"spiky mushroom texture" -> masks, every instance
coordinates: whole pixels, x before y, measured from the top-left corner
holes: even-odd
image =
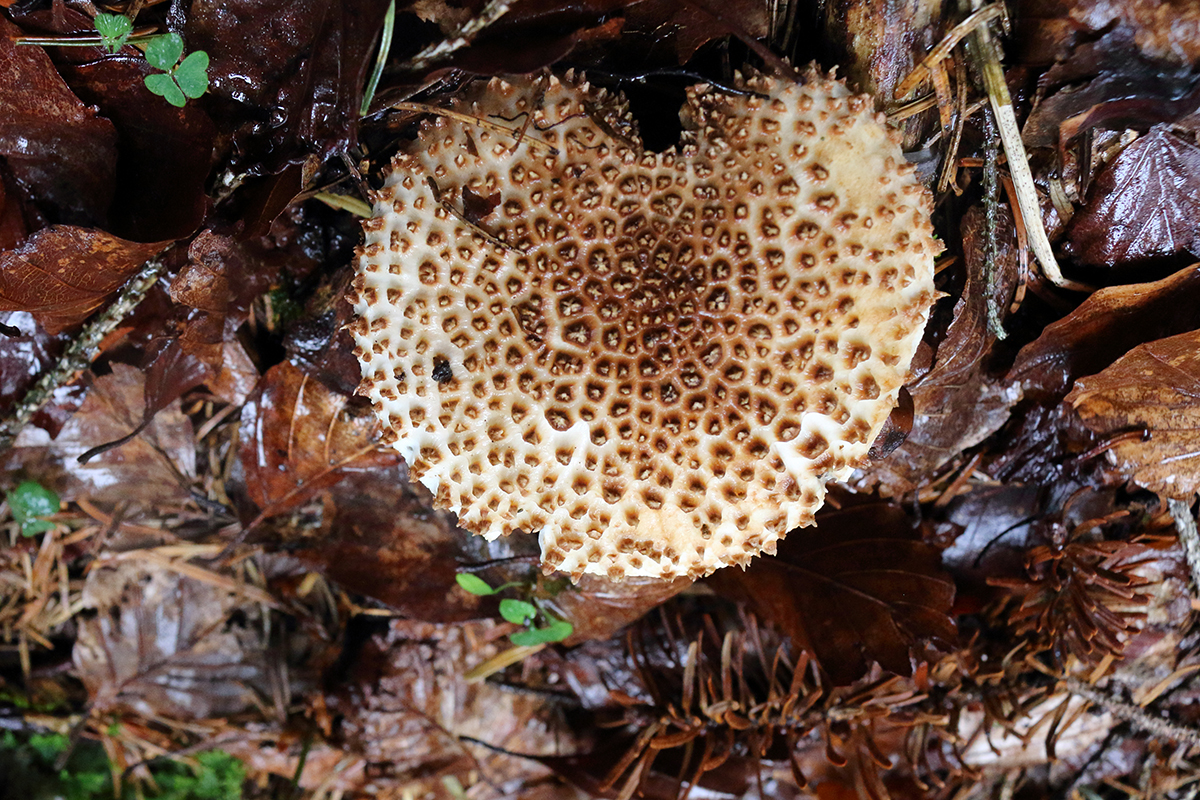
[[[363,382],[391,442],[461,525],[490,538],[520,530],[539,532],[545,566],[578,575],[697,577],[770,551],[789,528],[812,523],[829,479],[843,479],[861,462],[896,401],[934,298],[931,202],[868,97],[852,95],[842,83],[814,73],[801,85],[753,76],[736,96],[704,84],[689,89],[681,145],[661,154],[644,152],[624,100],[568,76],[481,83],[424,127],[393,163],[366,229],[353,298]]]

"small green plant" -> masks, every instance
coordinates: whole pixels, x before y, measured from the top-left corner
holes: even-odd
[[[573,633],[573,625],[548,611],[541,599],[533,595],[528,583],[510,582],[494,588],[477,576],[469,573],[457,573],[456,578],[459,587],[476,596],[491,596],[511,588],[522,587],[529,600],[507,598],[501,599],[499,607],[500,614],[506,621],[524,626],[528,629],[511,634],[510,639],[514,645],[529,646],[562,641]]]
[[[52,529],[55,523],[43,519],[58,512],[60,507],[60,498],[55,492],[34,481],[24,481],[7,494],[6,498],[14,520],[19,524],[21,533],[24,537],[32,537]]]
[[[199,98],[207,91],[209,56],[205,51],[197,51],[183,57],[184,46],[182,38],[177,33],[170,33],[150,39],[144,51],[148,64],[164,72],[145,76],[144,81],[148,89],[176,107],[183,107],[189,99]]]
[[[127,16],[116,14],[98,13],[94,19],[95,28],[101,37],[103,46],[107,48],[109,52],[114,54],[126,44],[133,30],[133,23]]]

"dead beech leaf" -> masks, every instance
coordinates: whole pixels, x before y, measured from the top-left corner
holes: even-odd
[[[920,540],[911,522],[898,506],[882,502],[872,502],[819,512],[816,528],[797,529],[780,542],[777,556],[757,558],[746,571],[722,570],[705,581],[719,594],[746,602],[756,615],[775,624],[799,645],[811,651],[834,683],[844,686],[863,676],[873,660],[896,674],[912,675],[912,664],[922,643],[951,643],[957,635],[949,613],[955,594],[954,582],[941,568],[938,550]]]
[[[344,395],[336,393],[286,360],[270,369],[243,408],[239,441],[239,456],[245,475],[248,496],[262,511],[260,518],[285,512],[305,502],[319,491],[335,483],[351,470],[395,465],[400,458],[393,450],[379,448],[377,423],[372,412]]]
[[[117,157],[117,135],[112,123],[84,105],[66,85],[42,47],[19,46],[12,40],[23,31],[0,15],[0,133],[0,155],[14,175],[42,201],[57,211],[61,219],[80,224],[104,224],[113,197]]]
[[[1077,378],[1099,372],[1138,344],[1190,330],[1196,323],[1195,309],[1200,303],[1200,264],[1194,264],[1158,281],[1104,288],[1092,294],[1068,316],[1049,325],[1035,341],[1022,348],[1009,372],[1008,381],[1020,384],[1027,397],[1035,396],[1056,402],[1066,393]]]
[[[1200,331],[1193,331],[1140,345],[1099,374],[1079,379],[1066,400],[1086,427],[1102,438],[1132,431],[1147,431],[1150,438],[1124,437],[1108,450],[1109,458],[1114,461],[1119,472],[1134,483],[1171,498],[1190,500],[1200,488]]]
[[[1171,255],[1187,250],[1200,253],[1200,148],[1171,132],[1164,126],[1158,126],[1122,150],[1097,178],[1087,205],[1073,217],[1066,234],[1077,256],[1089,264],[1111,266]]]
[[[271,697],[270,664],[261,619],[263,607],[212,583],[184,576],[161,565],[128,560],[89,571],[83,593],[83,602],[98,613],[81,619],[73,656],[77,672],[97,709],[127,707],[145,716],[203,720],[238,713],[254,705],[255,696]]]
[[[85,320],[147,260],[164,249],[165,243],[141,244],[118,238],[102,231],[68,226],[51,226],[32,235],[16,249],[0,252],[0,310],[18,310],[31,312],[48,333],[56,334]]]

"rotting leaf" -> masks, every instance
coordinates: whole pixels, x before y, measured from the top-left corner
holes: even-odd
[[[110,374],[95,378],[82,404],[53,440],[41,429],[26,427],[0,465],[6,469],[20,468],[40,479],[68,501],[85,496],[101,502],[135,501],[162,502],[189,495],[189,484],[195,473],[195,444],[191,424],[176,406],[163,409],[136,437],[81,464],[76,459],[93,448],[125,438],[143,422],[144,375],[132,366],[114,363]]]
[[[706,580],[718,594],[745,601],[759,618],[773,622],[801,647],[809,649],[835,684],[845,685],[863,676],[873,660],[889,671],[908,676],[922,644],[950,644],[956,637],[954,622],[948,614],[954,601],[954,583],[941,568],[938,550],[920,541],[911,522],[899,507],[885,502],[872,502],[819,512],[816,529],[795,529],[780,543],[777,556],[758,558],[746,571],[723,570]]]
[[[91,570],[84,587],[83,602],[98,613],[81,620],[74,652],[75,667],[97,709],[129,708],[147,717],[203,720],[234,714],[254,706],[257,696],[272,697],[272,661],[263,638],[262,606],[217,583],[184,576],[157,561],[146,563],[129,560]],[[230,578],[213,572],[214,578],[236,585]]]
[[[378,446],[378,426],[373,414],[348,398],[329,389],[317,379],[311,378],[290,362],[282,362],[268,371],[242,410],[239,456],[245,475],[248,495],[261,511],[260,518],[285,512],[302,504],[322,489],[333,485],[348,471],[394,466],[399,459],[398,453]]]
[[[1123,436],[1109,448],[1108,455],[1121,475],[1139,485],[1171,498],[1190,500],[1200,487],[1200,331],[1192,331],[1140,345],[1099,374],[1079,379],[1066,400],[1086,427],[1103,438],[1145,431],[1147,436]]]
[[[13,39],[21,34],[20,29],[0,15],[0,109],[0,156],[20,181],[32,189],[39,200],[55,210],[61,222],[96,225],[105,223],[113,195],[117,156],[117,135],[112,123],[84,105],[70,90],[41,48],[17,46]]]
[[[1094,184],[1088,204],[1072,218],[1067,237],[1076,255],[1087,263],[1102,266],[1114,266],[1174,255],[1186,250],[1200,255],[1200,147],[1170,132],[1166,127],[1157,126],[1146,135],[1127,146],[1101,173]]]
[[[1065,395],[1077,378],[1099,372],[1138,344],[1190,330],[1196,326],[1196,309],[1200,304],[1200,264],[1194,264],[1156,282],[1109,287],[1096,291],[1068,316],[1049,325],[1038,338],[1020,350],[1007,380],[1021,385],[1025,394],[1054,402]]]
[[[101,231],[67,226],[53,226],[36,233],[14,250],[0,252],[0,310],[18,310],[31,312],[48,333],[56,334],[81,322],[89,316],[147,260],[162,250],[166,243],[141,244],[124,240]]]

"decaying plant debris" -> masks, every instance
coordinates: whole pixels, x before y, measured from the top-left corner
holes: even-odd
[[[208,93],[178,109],[144,88],[150,68],[137,48],[17,44],[94,35],[91,3],[0,3],[0,413],[6,501],[0,557],[0,726],[18,738],[49,732],[104,748],[116,784],[154,797],[150,763],[220,748],[248,765],[247,797],[541,797],[1104,798],[1192,796],[1200,785],[1199,650],[1194,625],[1200,552],[1195,515],[1200,313],[1200,16],[1191,3],[1156,0],[989,4],[621,0],[324,1],[304,4],[118,5],[142,35],[171,30],[209,58]],[[742,65],[787,82],[812,61],[873,93],[935,201],[938,296],[905,389],[866,466],[833,491],[814,528],[793,529],[774,554],[694,582],[543,575],[536,537],[519,534],[489,543],[460,529],[381,441],[347,325],[361,202],[427,115],[443,113],[494,76],[524,74],[530,87],[571,70],[629,99],[644,147],[657,153],[680,139],[679,110],[689,85],[735,94]],[[520,603],[571,629],[563,642],[513,646]],[[487,216],[489,198],[454,192],[467,218]],[[393,40],[375,81],[378,42],[387,23]],[[49,489],[62,501],[56,514],[36,510]]]

